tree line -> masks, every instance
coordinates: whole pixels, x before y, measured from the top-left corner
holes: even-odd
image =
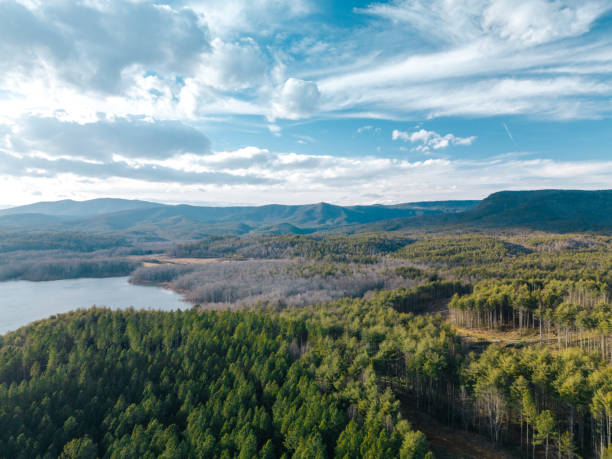
[[[381,255],[393,252],[410,243],[414,240],[400,235],[372,234],[357,235],[268,235],[241,237],[231,236],[212,236],[196,241],[181,244],[177,244],[168,250],[168,255],[180,258],[214,258],[221,257],[271,259],[300,257],[301,258],[339,262],[370,263],[376,261]]]
[[[469,328],[508,329],[518,329],[522,335],[524,330],[536,330],[540,337],[540,342],[556,338],[559,349],[577,344],[582,348],[592,349],[599,348],[603,356],[612,363],[612,306],[609,302],[607,292],[608,287],[605,283],[590,281],[560,281],[556,280],[544,281],[508,281],[486,280],[476,284],[472,293],[465,295],[455,294],[449,304],[452,319],[455,323]]]
[[[10,263],[6,262],[0,265],[0,281],[17,279],[33,281],[44,281],[90,277],[94,278],[101,277],[107,277],[128,276],[141,264],[129,258],[115,257],[104,257],[82,258],[78,257],[62,258],[49,258],[22,260]]]

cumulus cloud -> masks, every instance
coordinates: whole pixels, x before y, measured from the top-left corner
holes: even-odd
[[[288,78],[278,90],[273,105],[273,115],[277,117],[295,120],[311,115],[317,111],[321,97],[317,84],[311,81],[306,81],[294,78]]]
[[[425,148],[420,149],[427,151],[430,147],[436,150],[446,148],[451,145],[465,146],[469,146],[476,140],[477,136],[463,137],[458,137],[450,133],[449,134],[441,135],[434,131],[430,131],[423,129],[413,132],[409,132],[397,130],[393,130],[392,135],[392,140],[403,140],[404,142],[419,143]]]
[[[282,131],[281,127],[275,124],[270,124],[267,126],[269,131],[274,135],[276,136],[280,136]]]
[[[250,37],[234,43],[227,43],[216,37],[212,42],[212,53],[204,58],[198,76],[203,82],[219,89],[237,91],[258,85],[265,80],[267,69],[267,59],[255,41]]]
[[[202,15],[215,35],[224,38],[230,38],[242,33],[267,35],[279,28],[283,28],[283,22],[302,17],[316,9],[310,0],[226,0],[222,1],[214,0],[179,0],[174,3],[191,8]]]
[[[484,11],[481,24],[483,29],[498,36],[503,39],[522,42],[529,45],[545,43],[557,39],[579,35],[588,31],[593,21],[610,6],[602,1],[570,1],[526,0],[495,0],[489,2]]]
[[[65,118],[81,122],[94,120],[98,111],[121,117],[143,115],[160,119],[197,119],[210,114],[250,114],[265,115],[271,110],[270,103],[262,104],[254,95],[259,87],[268,84],[270,58],[254,39],[247,36],[239,36],[228,39],[211,36],[208,26],[215,16],[207,13],[213,10],[228,9],[230,3],[248,13],[253,6],[245,2],[228,2],[194,6],[189,2],[171,2],[172,6],[145,2],[123,2],[115,0],[77,3],[64,1],[30,2],[25,5],[14,0],[2,0],[0,4],[0,116],[19,116],[33,114],[52,116],[55,111],[62,110]],[[297,16],[304,9],[288,4],[281,8],[275,0],[262,5],[272,12],[289,11]]]
[[[167,6],[160,6],[146,2],[87,2],[47,1],[38,3],[31,9],[14,0],[0,1],[0,67],[5,76],[19,72],[26,75],[32,72],[39,78],[49,77],[49,73],[81,90],[93,90],[116,93],[124,89],[124,73],[134,67],[140,67],[142,71],[178,74],[189,71],[202,53],[209,49],[208,32],[206,26],[201,24],[193,11],[186,9],[175,10]]]

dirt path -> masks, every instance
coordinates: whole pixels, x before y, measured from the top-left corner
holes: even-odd
[[[506,450],[498,448],[484,436],[474,433],[450,428],[433,417],[417,409],[415,405],[402,403],[402,408],[404,415],[411,423],[414,428],[423,432],[427,437],[429,444],[437,459],[512,459],[520,457]]]
[[[140,257],[143,262],[143,266],[147,267],[151,267],[158,266],[166,264],[175,265],[199,265],[217,262],[222,261],[226,261],[225,259],[217,258],[176,258],[163,255],[152,257],[153,256]]]

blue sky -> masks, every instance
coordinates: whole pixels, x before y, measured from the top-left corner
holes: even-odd
[[[161,0],[157,2],[104,0],[0,0],[0,205],[16,205],[42,200],[95,198],[103,196],[211,204],[244,204],[330,202],[341,204],[389,203],[445,199],[478,199],[501,189],[575,188],[612,188],[612,0],[398,0],[386,2],[291,0]]]

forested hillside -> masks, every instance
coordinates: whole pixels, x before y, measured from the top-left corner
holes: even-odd
[[[612,216],[610,212],[612,205],[612,190],[585,191],[581,190],[539,190],[537,191],[507,191],[494,193],[479,203],[479,205],[462,215],[460,219],[462,223],[475,227],[495,228],[506,227],[520,227],[534,229],[554,231],[569,231],[608,230],[612,229]]]
[[[55,239],[47,233],[24,235],[12,233],[0,246],[4,257],[0,272],[5,276],[51,278],[88,273],[132,272],[131,282],[162,285],[181,292],[199,306],[188,312],[80,311],[44,320],[0,337],[0,457],[308,457],[426,457],[430,449],[438,457],[609,458],[612,450],[612,237],[599,233],[556,234],[515,230],[471,232],[400,232],[376,234],[217,236],[177,243],[136,243],[129,239],[71,233]]]
[[[583,190],[535,190],[533,191],[504,191],[491,194],[476,205],[461,212],[384,220],[364,226],[366,231],[426,230],[439,232],[454,229],[464,231],[503,229],[541,230],[555,232],[601,231],[612,232],[612,219],[610,211],[612,207],[612,190],[587,191]]]
[[[39,322],[2,338],[0,349],[1,450],[9,457],[54,456],[61,453],[66,457],[141,457],[149,455],[168,457],[398,457],[427,457],[426,437],[412,429],[402,407],[414,406],[455,429],[477,432],[526,456],[607,457],[612,399],[612,369],[596,347],[552,349],[545,347],[506,348],[494,345],[478,355],[441,316],[414,315],[403,312],[434,297],[465,291],[460,285],[446,287],[434,283],[430,288],[379,292],[368,299],[345,299],[326,304],[277,312],[124,312],[96,309],[76,312]]]
[[[425,437],[402,419],[398,402],[390,391],[378,386],[371,356],[379,354],[377,341],[366,349],[358,346],[346,353],[335,339],[338,330],[288,313],[284,318],[256,312],[192,312],[160,313],[91,309],[42,321],[0,339],[0,456],[14,458],[55,457],[234,457],[334,457],[411,458],[429,457]],[[414,336],[427,327],[427,322],[419,321],[408,333]],[[372,315],[372,327],[386,318]],[[427,333],[439,334],[434,325]],[[359,332],[369,336],[366,327]]]
[[[161,251],[156,243],[133,241],[117,235],[88,234],[76,232],[64,232],[60,233],[47,231],[34,233],[20,232],[0,233],[0,281],[18,279],[40,281],[86,277],[100,277],[127,276],[141,264],[137,257]]]

